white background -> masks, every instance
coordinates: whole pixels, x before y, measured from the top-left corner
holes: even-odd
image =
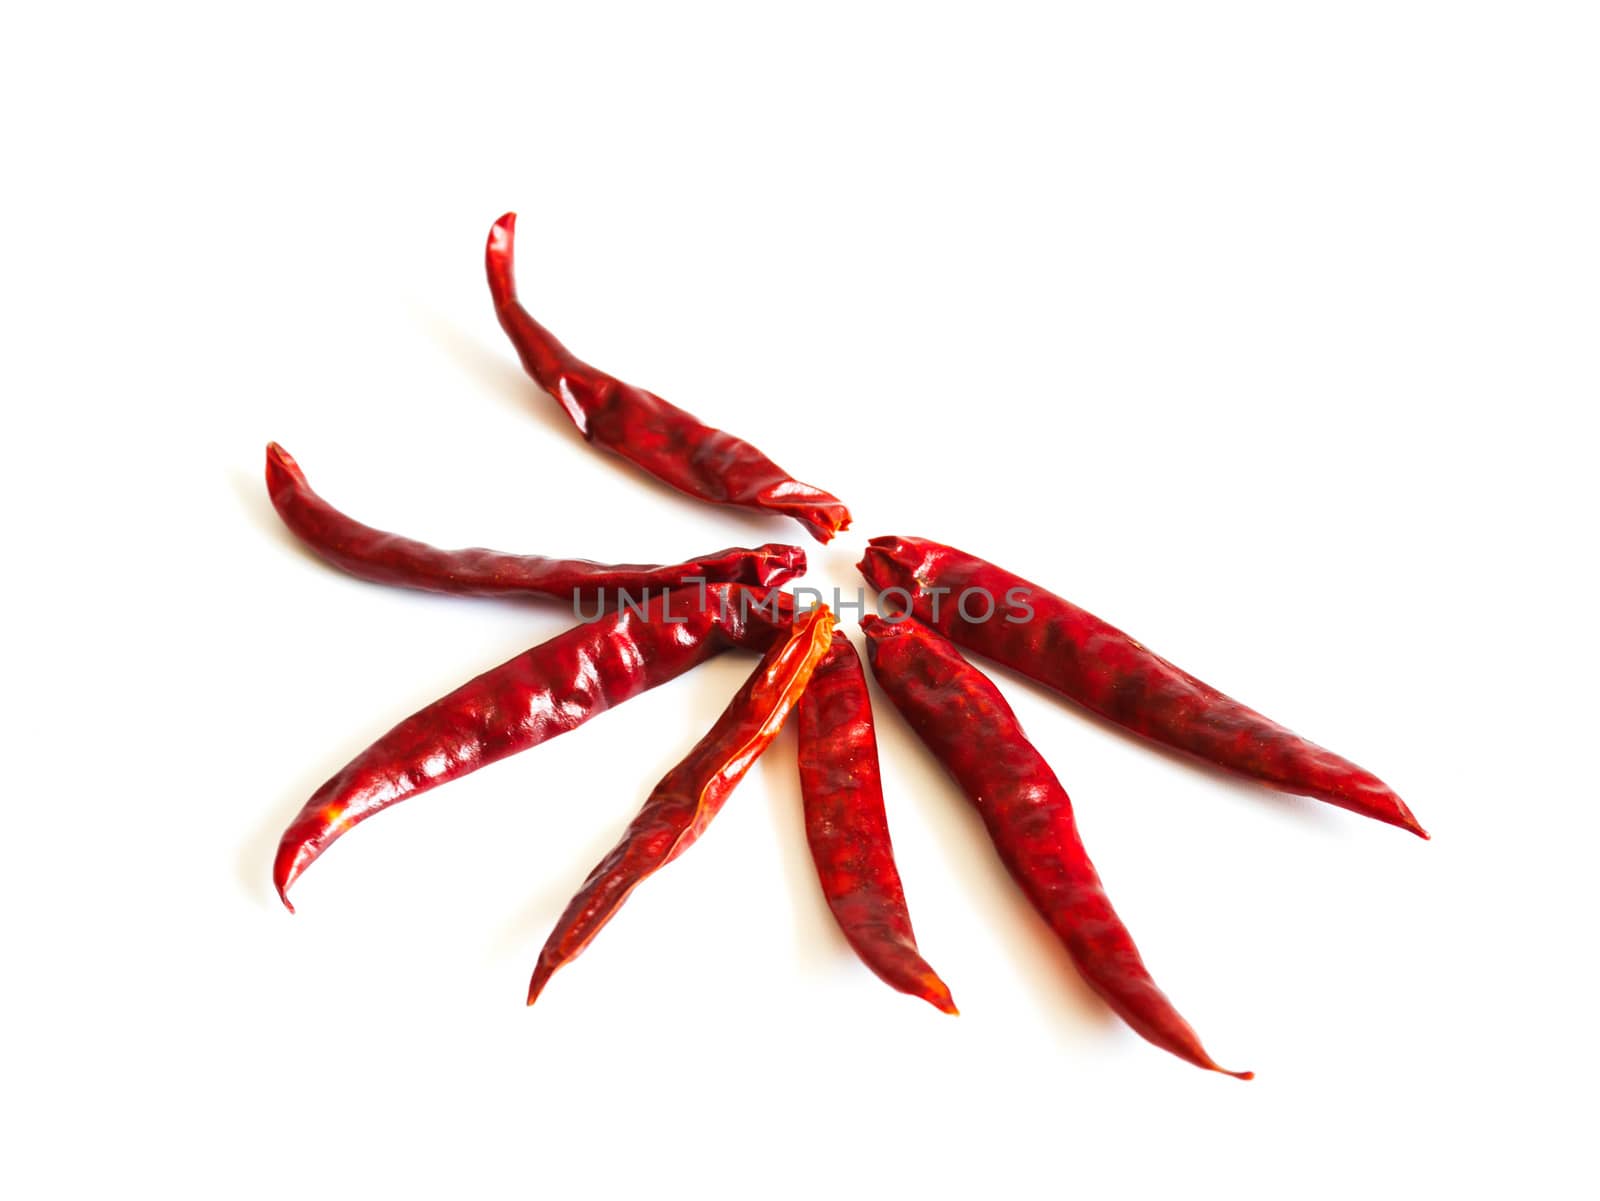
[[[9,17],[1,58],[6,543],[3,1135],[6,1195],[335,1196],[1398,1196],[1465,1186],[1567,1197],[1593,1187],[1595,741],[1594,438],[1600,280],[1597,25],[1591,4],[468,7],[84,7]],[[802,535],[799,527],[696,506],[591,450],[520,373],[487,304],[480,250],[492,219],[517,208],[524,298],[579,354],[740,434],[853,507],[857,529],[812,557],[809,585],[849,588],[867,535],[926,534],[976,551],[1068,595],[1221,688],[1383,775],[1435,834],[1431,845],[1334,809],[1235,783],[1147,749],[1007,675],[1000,682],[1075,798],[1085,839],[1156,976],[1224,1063],[1260,1073],[1252,1085],[1197,1071],[1139,1041],[1087,992],[1000,870],[974,816],[884,703],[879,731],[891,822],[918,934],[964,1011],[953,1019],[885,988],[851,957],[819,897],[802,837],[790,731],[758,765],[702,844],[650,883],[530,1012],[521,998],[537,949],[566,900],[654,783],[708,725],[751,664],[731,656],[548,745],[385,814],[347,838],[303,880],[290,918],[268,886],[276,834],[317,784],[400,717],[568,623],[560,606],[441,598],[358,583],[311,558],[279,527],[260,482],[264,443],[283,441],[327,498],[365,521],[439,543],[648,561]]]

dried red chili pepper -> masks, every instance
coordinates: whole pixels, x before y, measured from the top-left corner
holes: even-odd
[[[953,776],[979,812],[1004,865],[1067,950],[1086,982],[1143,1038],[1197,1066],[1250,1080],[1252,1073],[1221,1069],[1151,978],[1129,934],[1114,911],[1078,835],[1068,795],[1038,751],[1027,740],[1012,711],[992,682],[941,636],[910,619],[895,624],[870,615],[862,620],[874,676],[917,734]]]
[[[315,553],[342,570],[366,580],[442,593],[483,596],[535,595],[589,600],[626,593],[631,597],[696,580],[775,587],[804,572],[807,558],[802,547],[770,543],[754,549],[732,548],[675,565],[607,564],[530,555],[516,555],[478,548],[445,550],[369,527],[341,513],[312,490],[296,460],[275,442],[267,447],[266,480],[271,501],[288,528]]]
[[[848,637],[835,630],[829,652],[818,667],[798,707],[799,765],[807,838],[827,903],[847,941],[866,965],[893,989],[921,998],[947,1014],[958,1013],[948,988],[919,953],[894,856],[882,793],[870,695],[860,660]]]
[[[1341,757],[1294,734],[1176,667],[1121,631],[1054,594],[977,557],[927,539],[892,537],[873,538],[858,568],[880,593],[903,590],[916,617],[964,647],[1028,676],[1128,730],[1221,767],[1288,792],[1309,796],[1428,837],[1405,803],[1377,777]]]
[[[793,599],[779,592],[758,593],[737,585],[721,584],[667,591],[640,608],[627,608],[559,635],[486,672],[398,724],[333,776],[309,799],[281,837],[274,869],[275,884],[287,907],[289,886],[343,833],[387,807],[566,732],[609,709],[679,675],[731,646],[764,650],[793,625]]]
[[[682,853],[700,837],[757,758],[775,738],[829,648],[835,617],[824,605],[796,617],[787,638],[774,644],[707,734],[657,785],[615,848],[595,868],[565,910],[543,948],[530,982],[527,1003],[532,1005],[555,971],[580,954],[614,915],[638,884]]]
[[[829,493],[794,479],[749,443],[708,425],[658,396],[625,383],[577,359],[519,304],[513,274],[515,213],[508,213],[492,226],[485,253],[488,279],[497,315],[529,375],[560,404],[586,439],[616,453],[679,491],[712,503],[739,506],[794,517],[823,543],[850,525],[850,515],[843,503]]]

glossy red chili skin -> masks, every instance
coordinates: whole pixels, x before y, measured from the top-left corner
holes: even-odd
[[[515,213],[504,215],[491,229],[486,250],[487,276],[497,315],[529,375],[561,405],[585,439],[621,456],[677,490],[710,503],[731,505],[793,517],[824,544],[851,523],[849,511],[836,497],[816,487],[799,482],[747,442],[705,424],[686,411],[649,392],[627,384],[579,360],[525,310],[518,301],[513,272]]]
[[[1115,627],[1045,589],[970,554],[927,539],[889,536],[872,539],[858,569],[897,606],[908,592],[914,616],[962,646],[1024,674],[1133,733],[1283,791],[1312,797],[1428,837],[1401,798],[1372,773],[1284,728],[1183,671]],[[964,615],[960,598],[971,593]]]
[[[369,527],[346,516],[320,497],[310,486],[294,457],[274,442],[267,447],[266,482],[271,502],[289,530],[320,557],[352,575],[375,582],[449,594],[481,596],[542,596],[566,599],[614,599],[624,592],[637,601],[644,593],[700,580],[764,587],[780,585],[805,572],[806,558],[802,547],[770,543],[754,549],[732,548],[674,565],[602,564],[584,560],[513,554],[477,548],[446,550]]]
[[[896,863],[884,804],[870,695],[860,659],[846,635],[835,630],[829,652],[817,668],[797,710],[799,770],[807,838],[824,896],[839,928],[862,962],[892,988],[922,999],[946,1013],[957,1014],[949,989],[919,952]]]
[[[685,851],[701,836],[760,754],[771,744],[829,647],[835,617],[824,605],[797,616],[786,639],[775,642],[710,730],[655,788],[617,845],[591,873],[564,912],[542,950],[530,983],[527,1002],[531,1006],[556,970],[575,958],[613,917],[636,886]]]
[[[1004,865],[1039,914],[1048,922],[1088,984],[1143,1038],[1193,1064],[1249,1080],[1251,1073],[1226,1072],[1213,1061],[1192,1029],[1152,980],[1127,930],[1114,911],[1079,837],[1068,795],[1044,759],[1030,743],[998,689],[943,637],[910,619],[896,624],[870,615],[862,620],[874,676],[908,723],[952,775],[981,816]]]
[[[484,673],[406,719],[368,747],[318,789],[281,836],[273,877],[286,907],[291,884],[346,831],[389,806],[576,728],[591,718],[677,676],[732,646],[761,650],[787,635],[794,613],[792,598],[778,592],[762,593],[726,584],[674,590],[655,596],[643,609],[627,608],[573,628]]]

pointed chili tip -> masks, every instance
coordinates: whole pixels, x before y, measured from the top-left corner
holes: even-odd
[[[303,483],[305,478],[304,473],[292,455],[278,443],[271,441],[266,446],[266,468],[269,491],[272,487],[274,479],[281,479],[286,476],[295,483]]]
[[[1181,1058],[1197,1067],[1237,1079],[1247,1081],[1255,1079],[1254,1071],[1233,1071],[1220,1066],[1207,1052],[1202,1046],[1195,1042],[1186,1049],[1180,1050],[1167,1045],[1165,1049],[1171,1050]]]
[[[287,873],[275,870],[275,888],[284,906],[291,914],[295,912],[295,908],[288,896],[289,889],[299,873],[291,871]]]
[[[554,969],[541,962],[537,966],[531,978],[526,1001],[526,1005],[531,1007],[540,995],[553,974]]]
[[[512,250],[517,216],[516,212],[507,212],[493,223],[488,240],[487,252],[491,258],[509,256]]]
[[[920,983],[920,987],[915,994],[943,1013],[959,1017],[959,1012],[948,987],[939,976],[928,967],[924,963],[924,970]]]
[[[516,290],[512,272],[512,266],[516,212],[508,212],[499,218],[490,229],[485,250],[485,262],[491,295],[497,307],[516,303]]]
[[[1395,817],[1388,819],[1391,823],[1425,840],[1431,840],[1431,836],[1420,824],[1408,806],[1398,797],[1391,792],[1389,795],[1392,800],[1395,812]]]
[[[284,840],[280,843],[273,867],[273,880],[277,892],[288,912],[294,913],[295,909],[289,898],[289,890],[316,855],[304,858],[308,848],[292,841],[289,836],[290,832],[286,832]]]

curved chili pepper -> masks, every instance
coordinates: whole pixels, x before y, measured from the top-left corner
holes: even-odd
[[[829,652],[817,668],[798,707],[799,765],[807,838],[827,903],[847,941],[866,965],[890,987],[922,999],[949,1015],[959,1013],[947,987],[919,953],[892,847],[882,793],[870,695],[860,660],[848,637],[835,630]]]
[[[599,714],[677,676],[733,645],[763,651],[793,623],[793,600],[782,593],[755,594],[735,584],[672,590],[654,597],[642,610],[628,609],[571,629],[484,673],[406,719],[368,747],[318,789],[281,836],[273,877],[285,905],[293,912],[287,893],[291,885],[340,835],[389,806],[567,732]]]
[[[585,439],[615,453],[679,491],[708,502],[750,508],[794,517],[824,544],[851,523],[849,510],[832,494],[794,479],[749,443],[708,425],[658,396],[625,383],[577,359],[518,303],[513,272],[515,213],[508,213],[493,224],[485,250],[488,280],[499,321],[515,347],[528,374],[561,405]]]
[[[638,884],[682,853],[704,832],[742,778],[778,733],[829,648],[835,617],[824,605],[797,616],[786,639],[774,644],[707,734],[657,785],[615,848],[595,868],[565,910],[543,948],[530,982],[527,1003],[532,1005],[555,971],[580,954],[614,915]]]
[[[1022,673],[1130,731],[1243,776],[1336,805],[1429,838],[1404,802],[1377,777],[1339,756],[1296,735],[1176,667],[1118,629],[1056,595],[975,556],[926,539],[888,536],[872,539],[858,568],[879,592],[904,591],[915,617],[964,647]]]
[[[917,734],[953,776],[979,812],[1004,865],[1034,907],[1051,926],[1087,983],[1143,1038],[1197,1066],[1246,1079],[1254,1074],[1221,1069],[1151,978],[1129,934],[1112,907],[1077,832],[1069,797],[1044,759],[1027,739],[1008,704],[991,682],[942,637],[912,620],[894,623],[870,615],[862,619],[874,676]]]
[[[756,549],[732,548],[675,565],[611,565],[479,549],[445,550],[369,527],[339,512],[312,490],[296,460],[277,443],[267,446],[266,481],[272,503],[289,530],[319,556],[352,575],[375,582],[450,594],[484,596],[533,595],[581,599],[627,592],[630,596],[700,580],[775,587],[804,572],[807,559],[802,547],[768,543]]]

